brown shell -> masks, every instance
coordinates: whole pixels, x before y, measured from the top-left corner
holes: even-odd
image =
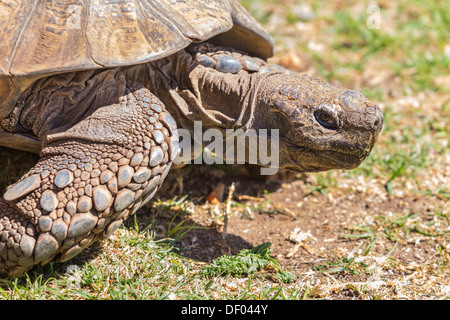
[[[271,56],[273,48],[272,40],[265,30],[234,0],[84,0],[0,0],[0,119],[8,115],[14,101],[22,91],[37,79],[56,73],[143,63],[167,56],[182,49],[194,41],[200,42],[214,37],[214,42],[250,51],[254,54],[264,58]]]

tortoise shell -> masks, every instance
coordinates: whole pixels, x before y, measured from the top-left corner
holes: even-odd
[[[235,0],[109,0],[0,0],[0,85],[0,119],[7,117],[21,93],[37,79],[59,73],[146,63],[168,56],[186,47],[193,42],[200,42],[208,40],[216,44],[247,51],[251,54],[265,59],[273,55],[273,39],[251,15]]]

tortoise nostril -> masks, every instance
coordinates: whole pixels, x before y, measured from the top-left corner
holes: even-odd
[[[383,117],[382,115],[380,116],[381,115],[377,116],[373,122],[373,128],[378,131],[379,129],[380,131],[383,125]]]
[[[375,130],[377,130],[381,129],[383,122],[383,114],[381,110],[376,106],[373,106],[371,112],[372,116],[372,121],[371,121]]]

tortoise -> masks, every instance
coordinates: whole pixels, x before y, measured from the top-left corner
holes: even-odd
[[[192,133],[196,122],[201,121],[203,131],[214,129],[222,133],[232,129],[278,131],[279,168],[305,172],[355,168],[370,154],[382,127],[383,115],[379,108],[360,93],[284,69],[266,61],[273,55],[274,41],[258,22],[235,0],[167,0],[127,1],[123,0],[31,1],[18,0],[14,2],[0,2],[0,98],[0,145],[41,154],[38,163],[16,183],[8,187],[0,201],[0,276],[5,277],[18,276],[37,264],[44,265],[51,261],[67,261],[97,240],[109,237],[126,218],[133,214],[154,196],[180,152],[179,132],[183,129]]]

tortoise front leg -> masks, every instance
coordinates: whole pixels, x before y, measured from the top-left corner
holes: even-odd
[[[129,87],[128,94],[120,98],[120,103],[100,108],[90,116],[67,131],[49,136],[38,163],[15,184],[9,187],[0,201],[0,276],[17,276],[36,264],[45,264],[52,260],[65,261],[73,257],[96,240],[108,237],[127,218],[152,198],[162,183],[170,168],[172,161],[178,152],[178,138],[175,121],[165,109],[163,105],[148,89]]]

